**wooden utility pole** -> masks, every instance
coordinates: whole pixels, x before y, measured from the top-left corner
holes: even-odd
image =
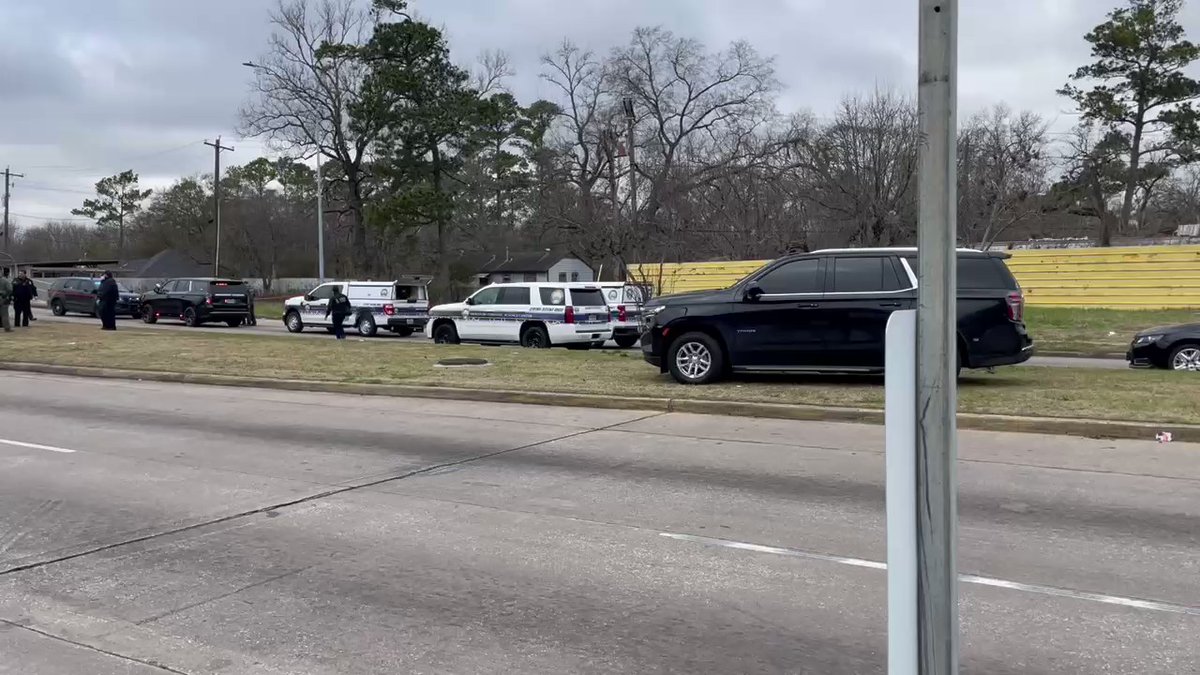
[[[215,241],[213,271],[213,277],[220,277],[221,218],[220,213],[221,194],[220,185],[220,155],[222,151],[233,151],[234,147],[226,147],[221,144],[221,137],[219,135],[214,143],[205,140],[204,144],[214,149],[214,211]]]
[[[4,171],[3,215],[3,244],[5,253],[10,250],[10,229],[9,209],[11,182],[11,178],[15,177],[20,178],[24,178],[23,174],[12,173],[9,167],[6,167]]]

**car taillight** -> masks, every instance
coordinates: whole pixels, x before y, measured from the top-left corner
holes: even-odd
[[[627,322],[627,310],[624,305],[620,305],[617,309],[618,309],[618,320],[621,322]]]
[[[567,324],[575,324],[575,311],[573,306],[567,306],[565,309],[564,318],[564,322]]]
[[[209,306],[213,306],[213,297],[210,295],[205,297],[205,304]]]
[[[394,305],[384,305],[383,310],[386,316],[391,316],[395,314],[395,309]]]
[[[1008,316],[1011,321],[1018,322],[1023,321],[1024,298],[1021,292],[1013,292],[1008,294],[1007,299],[1007,306]]]

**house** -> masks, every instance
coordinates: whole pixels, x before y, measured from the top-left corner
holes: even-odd
[[[112,271],[119,278],[163,280],[173,278],[200,277],[211,276],[213,272],[212,262],[198,261],[185,253],[172,249],[166,249],[149,258],[125,261]]]
[[[483,266],[477,275],[480,287],[495,283],[516,282],[586,282],[595,281],[596,273],[588,264],[581,259],[572,255],[544,251],[537,253],[498,256]]]

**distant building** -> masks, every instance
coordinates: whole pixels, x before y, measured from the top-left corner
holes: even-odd
[[[596,273],[585,261],[572,255],[545,251],[540,253],[518,254],[498,257],[483,266],[477,275],[480,287],[495,283],[518,282],[590,282],[596,280]]]

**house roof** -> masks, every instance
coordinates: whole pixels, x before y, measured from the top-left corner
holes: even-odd
[[[183,278],[202,277],[212,274],[212,267],[210,263],[200,262],[177,250],[171,249],[166,249],[151,257],[144,259],[131,260],[123,262],[114,272],[117,276],[132,278],[154,279],[163,278]]]
[[[479,274],[488,274],[500,272],[517,273],[544,273],[563,259],[579,259],[572,254],[553,251],[542,251],[540,252],[511,254],[507,256],[498,256],[490,262],[482,266]]]

